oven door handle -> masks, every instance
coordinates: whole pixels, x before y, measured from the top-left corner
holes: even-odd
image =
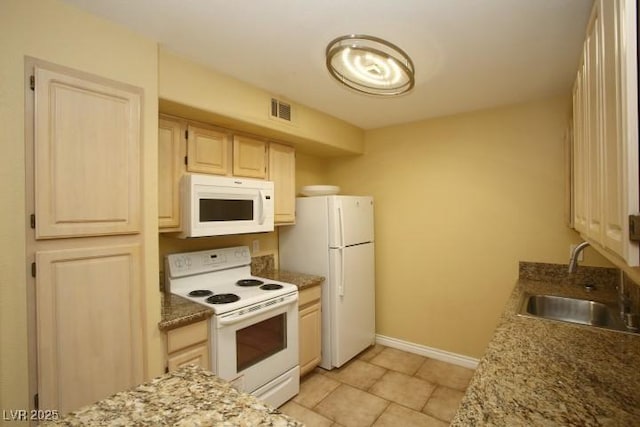
[[[233,316],[229,318],[220,317],[217,322],[221,325],[230,325],[238,323],[248,318],[254,317],[259,314],[265,313],[281,307],[295,303],[297,300],[297,298],[293,299],[286,299],[283,301],[277,303],[273,303],[267,306],[256,309],[252,311],[248,311],[242,314],[237,316]]]

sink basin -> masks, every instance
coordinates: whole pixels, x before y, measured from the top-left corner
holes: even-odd
[[[623,323],[619,318],[617,308],[601,303],[588,300],[548,295],[533,295],[525,294],[518,315],[530,316],[565,322],[621,331],[627,331]]]

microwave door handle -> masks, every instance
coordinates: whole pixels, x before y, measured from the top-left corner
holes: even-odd
[[[266,196],[263,190],[259,190],[259,196],[260,202],[259,207],[260,211],[259,216],[259,223],[260,225],[264,224],[266,218],[265,205]]]

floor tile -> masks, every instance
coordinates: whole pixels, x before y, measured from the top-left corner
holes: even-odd
[[[300,385],[300,393],[292,400],[296,403],[308,408],[312,408],[340,385],[340,382],[334,380],[324,375],[312,373],[302,379]]]
[[[453,418],[464,395],[464,392],[446,387],[438,386],[429,399],[426,405],[423,409],[423,412],[445,421],[450,422]]]
[[[384,348],[379,354],[372,358],[370,363],[410,375],[414,375],[427,358],[422,356],[392,348]]]
[[[436,427],[445,427],[449,424],[442,421],[422,413],[414,411],[394,403],[391,403],[389,406],[376,421],[372,426],[379,427],[406,427],[413,426]]]
[[[301,422],[306,426],[311,427],[332,427],[333,422],[317,413],[298,404],[293,401],[290,401],[278,409],[283,413],[292,417]]]
[[[357,359],[352,361],[340,368],[328,371],[324,374],[330,378],[348,384],[363,390],[367,390],[388,371],[381,367]]]
[[[319,403],[314,409],[318,413],[346,427],[360,427],[371,426],[382,412],[387,408],[389,402],[385,400],[348,385],[342,384],[328,396]]]
[[[418,377],[433,383],[441,385],[458,390],[463,391],[466,389],[473,375],[474,370],[432,359],[427,359],[425,362],[415,374]]]
[[[379,344],[375,344],[367,349],[368,350],[365,350],[357,356],[358,359],[364,361],[369,361],[372,359],[387,347],[383,345]]]
[[[388,371],[379,381],[374,384],[369,391],[370,393],[418,411],[422,409],[436,387],[436,386],[426,381],[408,375],[393,371]]]

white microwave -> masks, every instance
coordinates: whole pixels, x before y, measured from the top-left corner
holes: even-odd
[[[266,232],[274,230],[274,187],[273,182],[260,180],[197,174],[188,174],[182,177],[181,186],[181,196],[183,224],[179,237],[183,238]]]

